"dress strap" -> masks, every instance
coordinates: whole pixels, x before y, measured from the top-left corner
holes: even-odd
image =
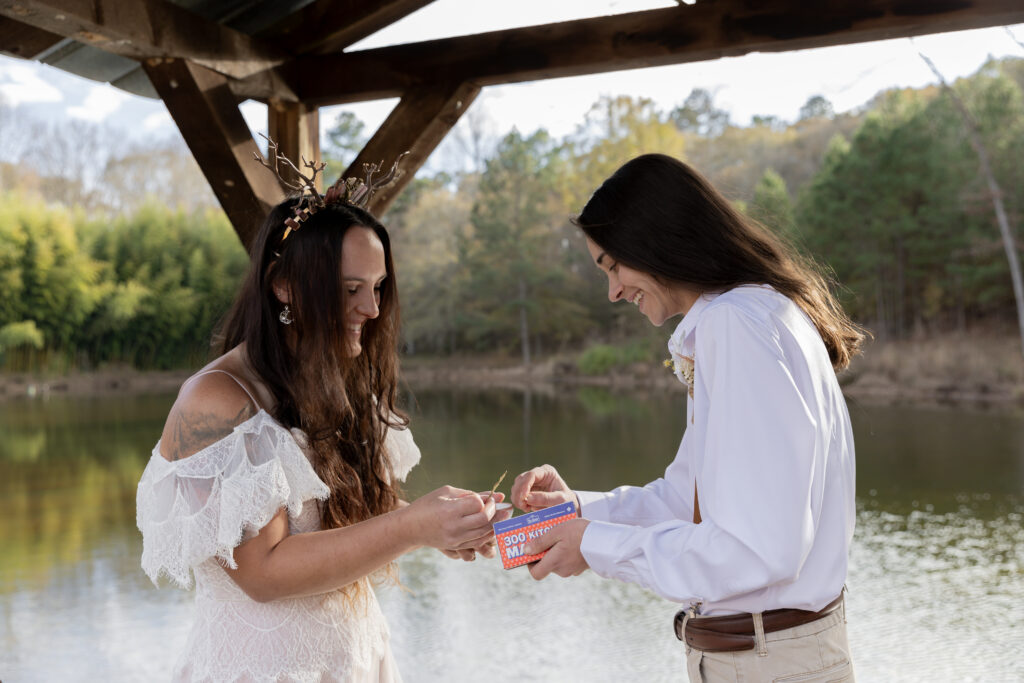
[[[263,409],[260,403],[253,394],[239,378],[229,372],[219,369],[211,369],[196,374],[189,378],[189,382],[199,377],[213,373],[221,373],[226,375],[235,381],[249,397],[258,410],[262,410]]]

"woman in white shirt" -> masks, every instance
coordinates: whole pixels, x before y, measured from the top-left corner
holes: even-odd
[[[512,503],[527,511],[575,499],[581,518],[555,528],[526,548],[527,554],[549,549],[545,557],[530,567],[534,577],[575,575],[589,568],[602,576],[642,585],[683,607],[674,623],[677,636],[686,643],[688,673],[692,681],[781,680],[844,681],[853,679],[842,597],[854,524],[854,448],[848,412],[834,372],[846,366],[862,341],[862,331],[846,317],[818,270],[771,233],[742,215],[691,167],[669,156],[650,154],[629,161],[600,186],[577,219],[595,265],[608,276],[610,301],[630,301],[656,326],[683,314],[668,344],[676,374],[688,387],[686,430],[675,457],[661,478],[642,487],[624,486],[607,493],[573,491],[550,464],[522,473],[512,487]]]
[[[275,208],[253,241],[251,268],[225,326],[220,356],[184,383],[138,487],[137,515],[144,542],[142,567],[155,583],[162,574],[181,587],[196,586],[195,622],[172,675],[178,681],[354,681],[363,683],[401,680],[388,644],[388,629],[370,580],[387,577],[397,557],[419,546],[433,546],[453,557],[472,559],[477,551],[492,556],[494,503],[468,491],[445,486],[406,505],[398,484],[421,456],[407,428],[408,420],[396,407],[398,299],[387,231],[371,214],[347,201],[345,186],[336,186],[326,194],[289,199]]]

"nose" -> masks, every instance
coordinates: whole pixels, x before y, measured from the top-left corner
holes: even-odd
[[[611,302],[616,302],[622,298],[623,288],[617,277],[610,273],[608,274],[609,284],[608,297]]]
[[[359,298],[356,305],[356,312],[361,315],[371,319],[377,318],[379,314],[379,301],[376,293],[371,292]]]

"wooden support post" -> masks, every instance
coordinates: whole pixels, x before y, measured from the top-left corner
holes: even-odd
[[[302,169],[301,159],[317,162],[321,161],[319,118],[318,108],[309,108],[302,104],[272,99],[268,105],[268,136],[278,144],[278,153],[285,156]],[[322,191],[322,175],[317,175],[316,182],[318,191]]]
[[[384,163],[387,167],[403,152],[410,152],[402,164],[403,174],[396,182],[376,194],[371,201],[369,209],[376,215],[382,215],[401,191],[412,179],[417,171],[480,92],[480,87],[472,82],[425,88],[416,88],[407,92],[346,171],[345,176],[362,176],[364,163]]]
[[[248,247],[260,223],[272,207],[285,198],[277,177],[252,158],[259,150],[238,108],[225,76],[201,66],[179,59],[150,59],[143,63],[146,73],[162,99],[244,245]]]

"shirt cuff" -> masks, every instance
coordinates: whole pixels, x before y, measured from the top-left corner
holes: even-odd
[[[599,575],[606,578],[613,578],[638,584],[641,576],[631,564],[622,560],[630,559],[621,556],[622,550],[630,545],[630,536],[635,533],[636,527],[600,521],[591,521],[587,526],[580,545],[581,552],[589,567]]]
[[[611,519],[611,502],[614,497],[611,492],[602,492],[582,491],[576,490],[575,493],[580,505],[580,516],[589,520],[601,520],[606,521]]]

